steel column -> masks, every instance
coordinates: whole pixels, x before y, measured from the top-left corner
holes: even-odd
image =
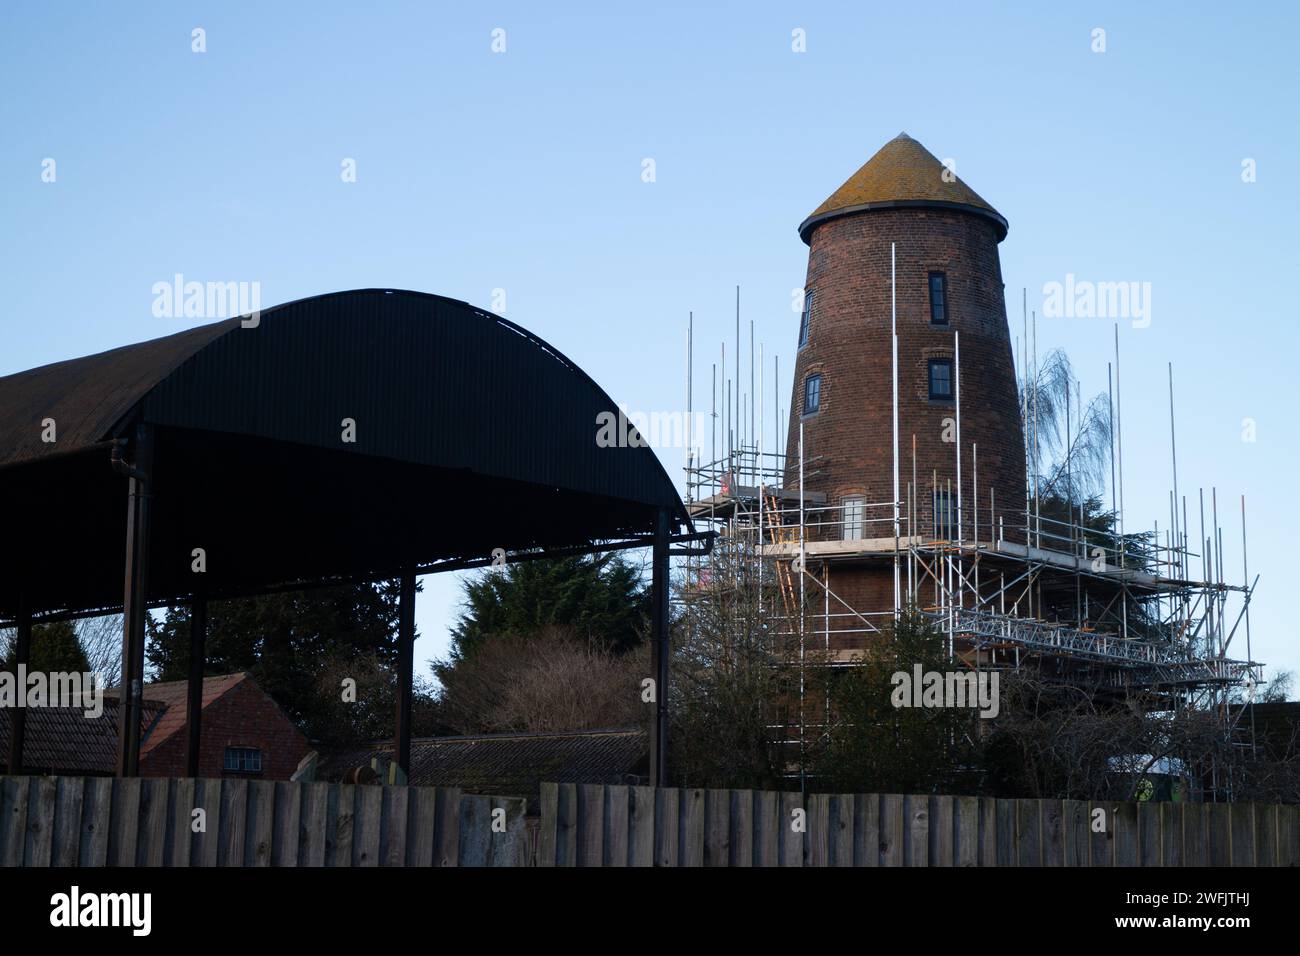
[[[135,460],[128,465],[115,456],[115,464],[129,479],[124,587],[124,628],[122,662],[121,699],[119,710],[119,749],[117,773],[119,777],[138,777],[145,628],[152,493],[153,437],[151,427],[142,423],[136,426],[131,444]]]
[[[203,596],[196,595],[191,599],[190,614],[190,649],[187,700],[187,730],[186,777],[198,778],[201,738],[201,719],[207,621],[207,602]]]
[[[395,749],[398,765],[409,778],[411,756],[411,717],[413,686],[413,661],[415,630],[416,575],[413,569],[404,573],[400,578],[398,653],[398,680],[395,731]]]
[[[16,693],[24,698],[18,701],[19,705],[10,711],[10,746],[7,764],[9,774],[22,773],[26,710],[25,706],[26,682],[18,679],[20,669],[29,663],[31,634],[32,627],[31,618],[24,596],[20,593],[18,616],[16,624],[15,657],[15,678],[18,682],[16,688]]]
[[[657,516],[652,555],[652,585],[651,590],[652,612],[652,658],[655,674],[655,708],[654,725],[650,745],[650,784],[656,788],[667,784],[668,703],[670,639],[669,590],[669,515],[667,510],[659,509]]]

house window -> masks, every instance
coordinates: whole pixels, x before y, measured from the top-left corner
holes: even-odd
[[[955,540],[957,536],[956,531],[956,515],[951,493],[946,489],[935,489],[933,493],[933,530],[934,538],[938,540]]]
[[[930,359],[928,365],[929,399],[937,401],[953,401],[953,393],[952,359],[942,358],[944,359]]]
[[[843,530],[843,540],[861,540],[864,536],[864,511],[865,503],[863,498],[858,496],[851,496],[843,499],[842,504]]]
[[[223,770],[227,772],[244,773],[262,773],[262,752],[259,748],[239,747],[227,747],[225,751]]]
[[[804,404],[803,415],[811,415],[819,412],[820,402],[821,374],[814,374],[808,376],[805,380]]]
[[[810,291],[805,294],[804,307],[801,317],[798,346],[800,348],[806,346],[808,342],[814,298],[814,293]]]
[[[949,323],[947,307],[946,284],[946,275],[942,272],[930,272],[929,276],[930,320],[933,325],[947,326]]]

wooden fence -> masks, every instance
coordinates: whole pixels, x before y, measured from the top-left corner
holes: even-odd
[[[894,795],[812,795],[742,790],[661,789],[627,786],[542,784],[539,819],[527,820],[523,800],[461,794],[459,789],[204,779],[37,777],[0,777],[0,866],[1184,866],[1300,866],[1300,805],[1144,803],[1095,804],[1073,801]]]
[[[466,795],[455,789],[209,779],[38,777],[0,777],[0,866],[518,866],[531,864],[531,841],[523,800]]]
[[[1077,801],[893,795],[811,795],[741,790],[655,790],[647,787],[543,784],[536,861],[539,866],[1237,866],[1300,866],[1300,805],[1154,803],[1091,804]]]

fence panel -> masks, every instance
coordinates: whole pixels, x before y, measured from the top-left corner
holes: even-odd
[[[889,794],[828,794],[716,789],[659,789],[626,785],[543,784],[536,826],[528,821],[524,800],[464,794],[456,789],[206,779],[0,777],[0,865],[5,866],[699,866],[1292,866],[1300,864],[1300,806],[1136,802],[1096,806],[1088,802]]]
[[[864,867],[876,867],[880,865],[881,843],[880,816],[880,799],[878,795],[870,794],[859,794],[854,796],[854,865]]]
[[[85,779],[75,777],[62,777],[57,779],[57,794],[54,830],[54,851],[51,864],[59,867],[76,867],[79,862],[78,856],[85,787]]]
[[[1063,856],[1060,864],[1069,867],[1089,866],[1090,838],[1089,825],[1090,821],[1087,804],[1081,801],[1066,800],[1062,802]]]
[[[57,791],[57,781],[49,776],[33,779],[29,800],[27,834],[25,852],[25,864],[31,866],[50,866]]]
[[[830,852],[829,865],[837,867],[852,867],[854,863],[854,837],[855,797],[850,794],[830,796],[830,814],[828,843]]]
[[[654,788],[643,786],[634,786],[629,788],[629,854],[628,865],[638,867],[652,867],[655,862],[655,816],[656,792]],[[543,821],[545,821],[545,811],[543,810]]]
[[[980,834],[980,807],[978,798],[969,796],[954,797],[954,865],[960,867],[972,867],[979,864]]]
[[[903,796],[895,794],[886,794],[880,796],[880,815],[879,819],[880,839],[880,866],[895,867],[904,865],[904,835]]]
[[[163,867],[166,844],[169,780],[165,778],[150,778],[141,781],[141,793],[139,811],[137,846],[135,866]]]
[[[953,796],[934,795],[930,797],[929,866],[952,867],[954,863],[954,815]]]
[[[723,791],[730,795],[729,843],[730,849],[729,866],[750,867],[754,861],[754,826],[753,813],[754,803],[753,792],[749,790]]]
[[[628,863],[628,826],[629,800],[628,787],[624,785],[608,786],[605,794],[604,815],[603,866],[626,867]]]

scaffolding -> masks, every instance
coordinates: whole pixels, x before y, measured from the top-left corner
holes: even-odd
[[[719,412],[717,366],[714,370],[712,457],[687,454],[686,503],[693,520],[718,532],[712,556],[689,558],[680,570],[682,602],[711,581],[710,568],[726,564],[737,586],[753,585],[777,636],[796,646],[800,672],[797,726],[783,725],[778,738],[803,747],[824,725],[806,715],[804,667],[852,667],[869,641],[887,634],[894,621],[909,608],[925,616],[943,636],[950,661],[974,668],[1019,669],[1031,664],[1038,675],[1120,700],[1139,694],[1157,710],[1213,709],[1229,736],[1245,708],[1229,706],[1235,695],[1252,695],[1262,680],[1262,665],[1249,658],[1249,607],[1257,581],[1247,580],[1244,497],[1241,504],[1243,576],[1239,584],[1227,578],[1217,490],[1211,489],[1206,524],[1206,494],[1200,492],[1200,534],[1190,534],[1186,499],[1178,497],[1176,454],[1169,525],[1136,532],[1123,529],[1122,431],[1117,462],[1112,444],[1112,511],[1093,522],[1071,494],[1068,520],[1043,514],[1035,475],[1038,465],[1036,409],[1022,405],[1029,476],[1023,489],[1003,490],[979,485],[978,447],[966,448],[971,469],[963,485],[959,398],[957,408],[956,479],[918,476],[914,439],[909,479],[902,482],[897,435],[894,443],[895,501],[831,501],[813,489],[822,459],[804,454],[803,427],[795,421],[789,440],[793,455],[764,450],[761,373],[757,406],[733,394],[723,366],[726,409]],[[839,592],[836,571],[866,568],[894,581],[892,601],[860,601]],[[1118,338],[1110,409],[1118,411]],[[1244,621],[1246,656],[1231,653]],[[1173,379],[1170,367],[1171,449],[1173,444]],[[718,424],[722,424],[723,450],[718,454]],[[1011,511],[1004,501],[1024,499]],[[784,418],[774,402],[775,423]]]

